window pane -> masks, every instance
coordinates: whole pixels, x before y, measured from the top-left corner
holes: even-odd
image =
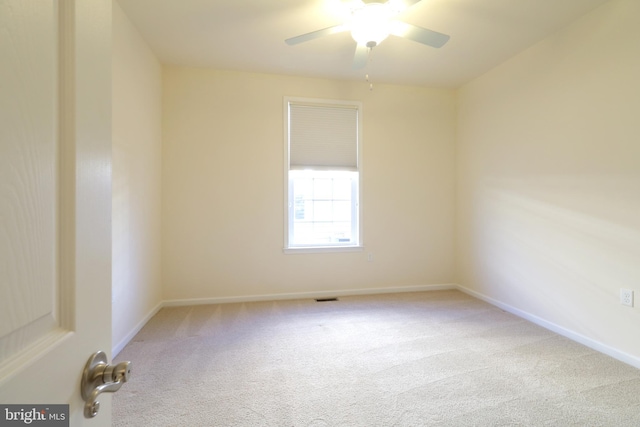
[[[314,225],[315,241],[318,243],[323,243],[327,244],[332,242],[333,227],[333,223],[320,223],[316,222]]]
[[[311,222],[305,223],[299,222],[294,224],[294,233],[295,239],[293,243],[298,244],[310,244],[314,243],[314,238],[313,223]]]
[[[350,222],[351,218],[351,201],[335,201],[333,204],[333,221],[343,221]]]
[[[310,199],[312,196],[312,192],[313,186],[312,188],[313,180],[310,178],[300,177],[296,177],[294,184],[294,198],[296,199],[301,198],[306,199]]]
[[[333,216],[332,207],[333,203],[330,201],[314,201],[314,211],[313,220],[321,222],[330,222],[333,220]]]
[[[305,209],[306,205],[304,199],[300,196],[296,196],[295,200],[294,201],[294,220],[304,220],[305,218],[305,213],[308,211]]]
[[[351,241],[351,226],[350,222],[333,222],[334,230],[334,235],[333,233],[334,242],[342,243]]]
[[[351,198],[352,187],[351,184],[351,179],[345,178],[337,178],[333,180],[333,200],[350,200]]]
[[[332,200],[332,189],[333,179],[329,178],[315,178],[313,181],[313,198],[316,200]]]

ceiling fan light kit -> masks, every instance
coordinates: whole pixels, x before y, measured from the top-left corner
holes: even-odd
[[[353,69],[363,68],[367,62],[368,54],[372,48],[378,45],[390,35],[400,37],[433,47],[440,48],[449,40],[449,36],[438,32],[416,26],[392,18],[405,9],[421,1],[422,0],[389,0],[384,3],[373,2],[365,3],[361,0],[354,0],[350,6],[350,19],[342,24],[293,37],[285,40],[288,45],[294,45],[316,39],[321,37],[346,31],[350,31],[352,37],[357,44],[353,62]]]
[[[386,4],[376,3],[371,3],[353,11],[352,19],[350,23],[351,33],[352,38],[360,45],[364,45],[370,48],[375,47],[388,37],[390,33],[390,11]]]

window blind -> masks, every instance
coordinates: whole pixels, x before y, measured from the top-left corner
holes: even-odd
[[[303,169],[307,168],[326,169],[358,170],[358,108],[351,106],[327,106],[289,103],[289,137],[290,169]]]

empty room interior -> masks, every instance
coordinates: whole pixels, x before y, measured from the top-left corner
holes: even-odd
[[[112,354],[140,367],[114,397],[115,425],[421,425],[639,425],[640,415],[640,0],[505,1],[435,0],[412,1],[397,19],[450,36],[442,46],[433,47],[392,35],[367,50],[356,68],[355,43],[348,31],[289,44],[284,40],[341,23],[332,13],[339,1],[198,1],[116,0],[112,12]],[[307,213],[292,198],[293,156],[288,141],[295,102],[354,106],[357,111],[357,189],[351,212],[354,235],[319,247],[294,240],[295,220]],[[211,418],[158,398],[153,405],[134,395],[137,385],[154,379],[140,362],[166,353],[203,372],[194,380],[182,379],[195,393],[189,404],[218,411]],[[535,357],[524,386],[495,385],[503,370]],[[406,366],[412,378],[448,371],[452,375],[402,388],[403,375],[383,383],[392,366]],[[435,385],[447,381],[446,391],[455,395],[456,384],[468,393],[454,415]],[[542,384],[563,376],[543,363],[554,363],[573,375],[557,388]],[[230,375],[211,387],[206,378],[217,366]],[[310,345],[290,345],[281,335],[286,329]],[[558,346],[570,347],[578,356],[553,358]],[[258,403],[254,394],[268,378],[271,385],[259,395],[273,398]],[[454,340],[475,357],[468,360],[452,348]],[[531,397],[506,398],[503,386],[512,395],[528,389]],[[604,372],[612,372],[601,383],[584,385]],[[344,352],[319,359],[328,349],[344,348]],[[479,399],[494,383],[497,396]],[[243,368],[236,372],[220,348]],[[506,348],[484,335],[491,330]],[[150,418],[153,411],[166,412],[161,420]],[[465,369],[484,358],[488,365]],[[178,394],[181,379],[171,376]],[[309,385],[301,394],[295,382]],[[240,340],[249,348],[237,350]]]

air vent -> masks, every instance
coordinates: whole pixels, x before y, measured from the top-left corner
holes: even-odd
[[[332,298],[320,298],[314,300],[317,302],[325,302],[338,301],[338,298],[334,298],[336,297]]]

